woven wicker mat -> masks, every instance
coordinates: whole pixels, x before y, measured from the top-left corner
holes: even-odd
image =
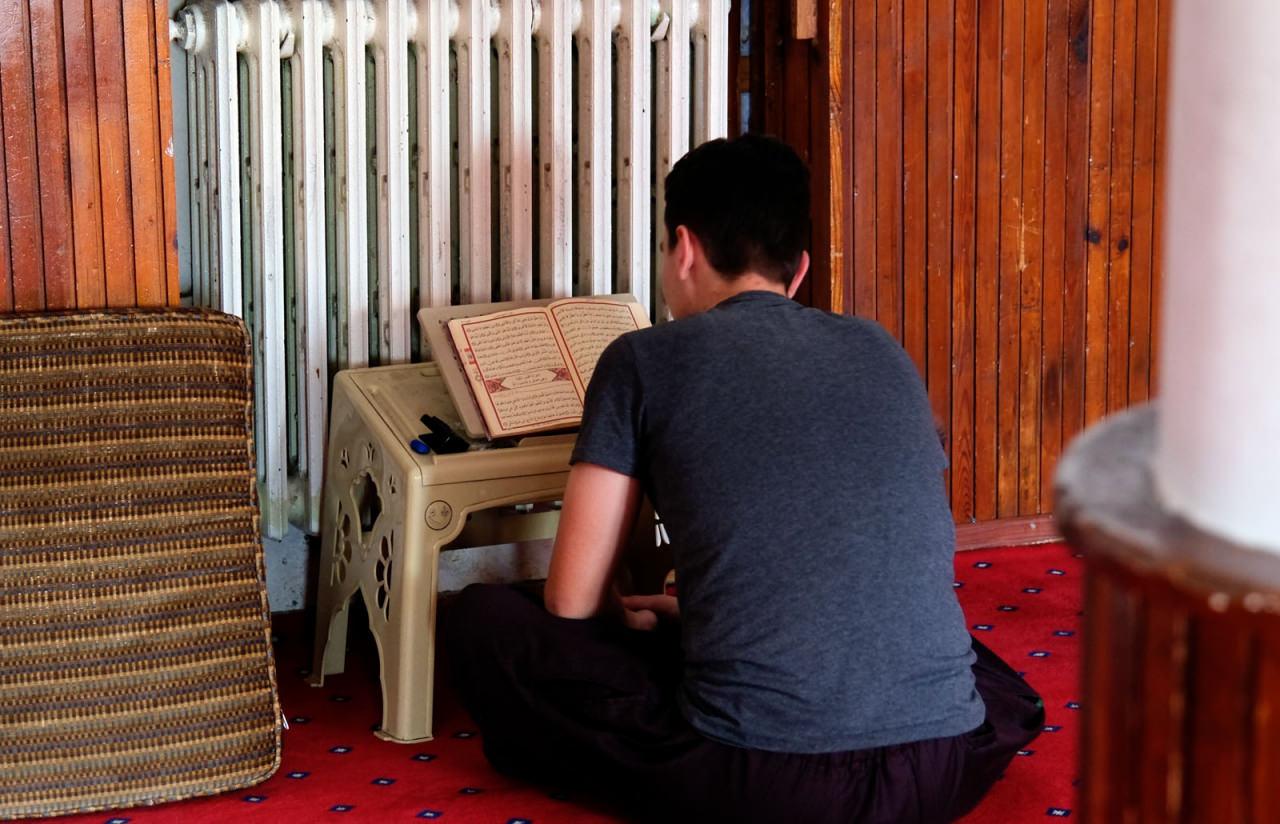
[[[251,365],[247,336],[240,321],[213,313],[170,311],[0,317],[0,818],[30,817],[157,803],[247,786],[269,777],[279,765],[279,714],[256,508]]]

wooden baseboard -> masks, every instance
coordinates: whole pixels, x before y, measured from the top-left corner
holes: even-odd
[[[1022,546],[1063,541],[1051,515],[1043,515],[1001,519],[992,521],[957,525],[956,549],[962,551],[1011,546]]]

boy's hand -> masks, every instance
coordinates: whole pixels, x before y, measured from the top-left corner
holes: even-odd
[[[660,595],[636,595],[622,596],[621,601],[624,612],[624,622],[628,628],[640,630],[654,630],[658,625],[660,620],[679,620],[679,608],[676,596],[658,594]]]

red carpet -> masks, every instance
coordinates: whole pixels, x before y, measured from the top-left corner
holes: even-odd
[[[329,678],[323,690],[308,688],[298,672],[310,655],[310,640],[289,629],[297,624],[285,619],[277,646],[282,704],[292,726],[284,734],[283,765],[271,780],[243,791],[169,805],[63,818],[59,821],[89,824],[267,822],[386,822],[426,820],[504,824],[614,822],[618,818],[500,776],[488,769],[468,718],[446,692],[439,697],[436,740],[416,745],[391,744],[374,738],[371,731],[381,717],[375,663],[370,655],[351,654],[346,674]],[[1017,759],[978,810],[963,820],[967,824],[1033,822],[1070,817],[1075,806],[1075,757],[1079,727],[1078,669],[1082,563],[1064,546],[1058,545],[963,553],[956,561],[958,593],[972,631],[1018,670],[1043,694],[1047,711],[1046,731]]]

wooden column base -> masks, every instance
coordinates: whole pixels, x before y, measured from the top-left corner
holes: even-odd
[[[1164,511],[1156,499],[1149,471],[1157,409],[1152,405],[1114,417],[1079,439],[1063,460],[1058,474],[1057,523],[1070,542],[1085,552],[1087,564],[1082,807],[1089,822],[1280,822],[1280,555],[1230,544]]]

